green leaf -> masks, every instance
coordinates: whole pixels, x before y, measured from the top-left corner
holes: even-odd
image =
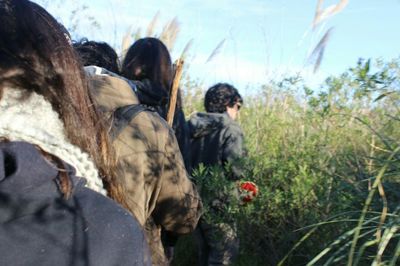
[[[377,97],[374,101],[375,102],[376,102],[391,94],[395,93],[395,91],[391,91],[383,93]]]

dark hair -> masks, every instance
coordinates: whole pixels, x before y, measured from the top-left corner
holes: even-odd
[[[2,0],[0,4],[0,16],[2,23],[0,23],[0,100],[6,85],[23,90],[27,96],[33,92],[41,95],[50,102],[53,108],[59,115],[63,122],[67,138],[74,144],[89,154],[99,169],[106,189],[111,197],[126,206],[122,186],[117,179],[116,170],[116,163],[112,147],[108,139],[107,131],[102,123],[89,94],[82,67],[78,60],[72,47],[66,38],[65,31],[60,25],[48,12],[38,5],[26,0]],[[69,193],[72,187],[68,186],[63,189],[64,195]]]
[[[110,45],[105,42],[101,42],[89,41],[84,38],[78,42],[74,42],[73,46],[75,50],[78,54],[80,58],[83,65],[86,66],[93,65],[101,67],[106,69],[114,73],[119,74],[119,61],[118,56],[114,49]]]
[[[168,94],[172,82],[173,74],[171,58],[167,48],[159,39],[153,38],[144,38],[136,41],[128,50],[122,65],[122,69],[121,72],[123,77],[133,80],[137,80],[141,81],[145,79],[149,80],[154,84],[162,87]]]
[[[207,112],[214,113],[222,113],[226,112],[226,107],[233,107],[237,103],[243,103],[243,100],[237,89],[231,85],[226,83],[218,83],[208,89],[205,96],[204,105]]]

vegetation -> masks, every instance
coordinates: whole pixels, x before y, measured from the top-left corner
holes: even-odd
[[[247,179],[259,185],[259,196],[250,204],[235,206],[234,199],[228,213],[237,220],[241,247],[237,265],[398,265],[400,253],[400,162],[400,137],[399,94],[400,58],[390,62],[360,60],[355,67],[347,70],[342,75],[329,77],[319,88],[309,88],[300,76],[288,77],[279,81],[272,81],[262,87],[256,95],[245,97],[245,104],[239,121],[245,133],[249,155],[245,160]],[[176,18],[171,19],[162,29],[161,33],[154,32],[160,14],[156,14],[146,29],[129,30],[124,37],[121,47],[122,59],[125,49],[137,38],[147,36],[160,37],[172,50],[179,32],[179,24]],[[186,73],[182,84],[185,114],[203,110],[204,89]],[[192,235],[179,240],[175,253],[174,265],[196,265],[196,249]],[[74,0],[68,27],[75,39],[82,20],[94,28],[100,28],[99,23],[92,17],[86,14],[87,6]],[[317,8],[313,22],[313,28],[345,7],[348,1],[342,0],[333,6],[322,10],[322,0],[318,0]],[[331,32],[329,28],[316,46],[309,59],[317,71]],[[231,185],[218,180],[218,170],[209,175],[204,175],[205,169],[199,169],[198,176],[211,176],[203,185],[209,184],[220,191],[231,191]],[[207,60],[212,60],[226,40],[221,40]],[[192,42],[189,41],[182,53],[182,57],[186,56]],[[46,6],[51,4],[47,0],[37,0]],[[207,219],[219,219],[211,214],[207,213]],[[53,1],[52,4],[60,5],[60,1]],[[187,59],[186,66],[191,63]]]
[[[336,77],[329,77],[321,87],[312,91],[299,76],[265,84],[257,95],[245,97],[245,106],[241,112],[240,122],[245,133],[249,155],[246,159],[247,179],[258,184],[261,193],[253,203],[232,210],[238,222],[241,250],[237,265],[397,265],[400,252],[399,217],[400,205],[399,136],[400,132],[399,105],[400,96],[399,75],[399,59],[388,62],[360,60],[355,67]],[[189,265],[194,263],[196,255],[192,237],[180,241],[176,252],[175,265]],[[189,113],[200,108],[204,94],[195,83],[187,82],[184,102]]]

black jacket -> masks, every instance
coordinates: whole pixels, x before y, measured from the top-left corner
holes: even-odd
[[[136,220],[121,207],[110,199],[96,192],[84,187],[85,183],[84,179],[75,176],[75,171],[71,166],[64,164],[73,181],[73,192],[71,198],[67,200],[63,199],[55,179],[58,173],[57,169],[45,159],[33,145],[25,142],[2,142],[0,148],[0,265],[91,265],[95,266],[124,265],[150,265],[147,247],[142,230]]]
[[[238,123],[233,120],[225,113],[198,113],[193,115],[189,121],[189,126],[191,141],[191,163],[194,170],[201,162],[206,166],[215,166],[213,165],[223,166],[227,163],[232,163],[231,173],[228,177],[233,180],[237,180],[243,177],[243,170],[238,162],[240,158],[244,156],[244,140],[242,131]]]

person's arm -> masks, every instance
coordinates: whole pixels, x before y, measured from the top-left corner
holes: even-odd
[[[231,124],[226,130],[224,136],[225,140],[222,149],[222,161],[230,165],[230,174],[229,178],[233,180],[238,180],[244,177],[244,173],[242,165],[240,161],[243,157],[245,153],[244,146],[244,138],[243,133],[239,125],[235,124]]]
[[[177,108],[175,114],[173,125],[172,127],[175,133],[176,138],[186,167],[187,171],[191,171],[191,167],[190,158],[191,160],[190,151],[190,146],[189,127],[187,122],[186,122],[183,110],[179,108]]]
[[[177,235],[190,233],[194,230],[201,215],[202,205],[200,197],[194,185],[189,178],[178,146],[177,141],[172,130],[169,130],[168,135],[167,142],[165,146],[163,167],[162,171],[162,186],[160,191],[155,209],[152,214],[154,220],[157,224],[161,225],[163,229],[171,234]]]

